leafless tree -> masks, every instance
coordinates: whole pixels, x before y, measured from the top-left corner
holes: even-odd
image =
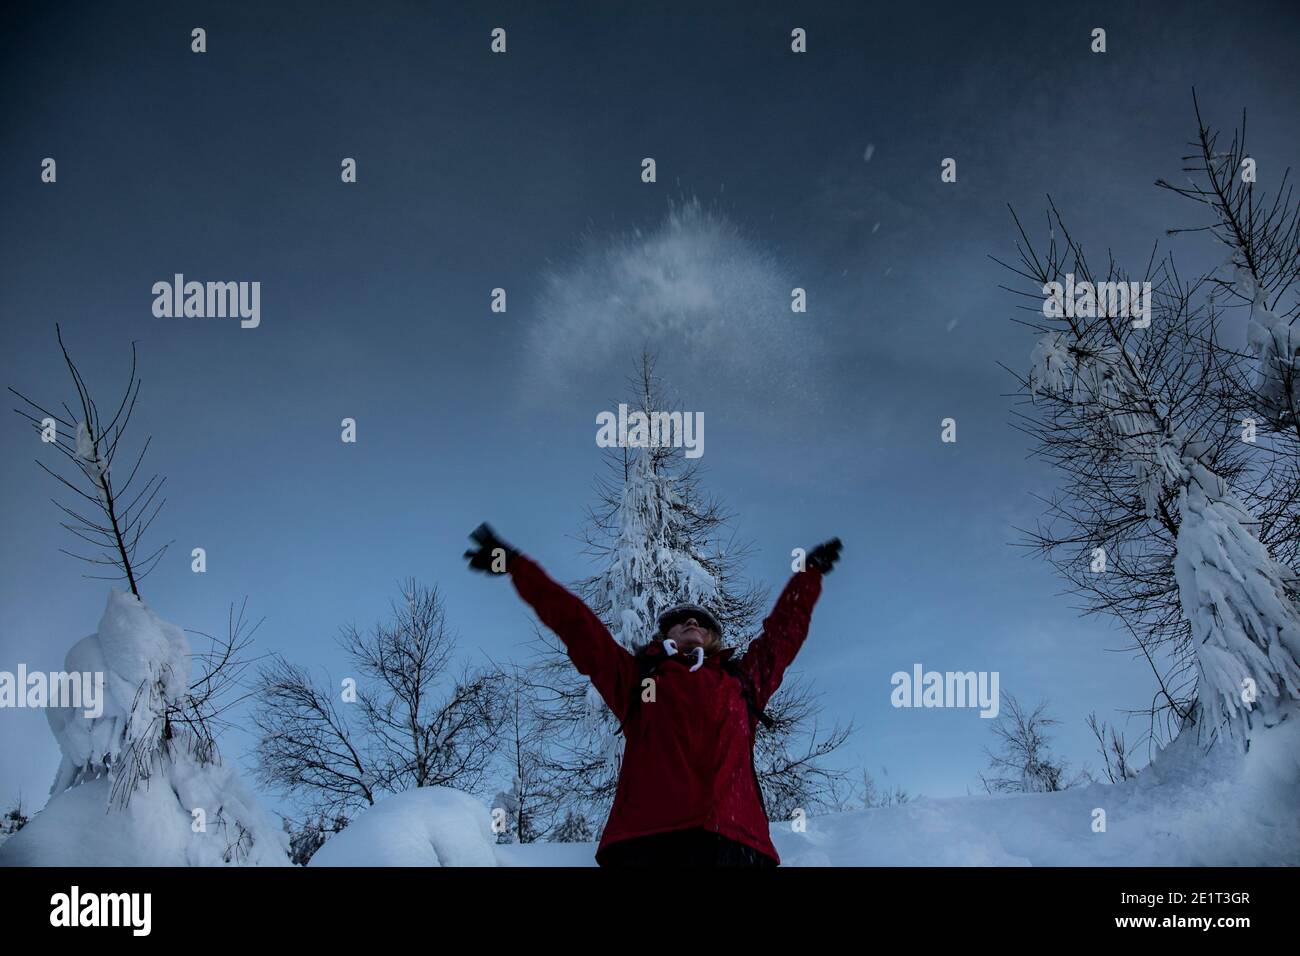
[[[1020,261],[1005,266],[1027,285],[1008,290],[1028,301],[1023,325],[1060,343],[1073,362],[1086,363],[1106,355],[1125,384],[1118,401],[1104,407],[1072,391],[1047,389],[1019,370],[1008,369],[1019,384],[1014,424],[1033,439],[1033,455],[1050,463],[1064,481],[1052,495],[1041,498],[1045,512],[1035,528],[1022,529],[1022,545],[1047,559],[1067,582],[1083,613],[1108,615],[1126,630],[1155,677],[1156,691],[1148,708],[1148,744],[1173,736],[1193,715],[1198,669],[1173,567],[1179,522],[1177,487],[1165,487],[1154,494],[1131,452],[1135,439],[1154,451],[1163,445],[1222,479],[1258,519],[1256,535],[1276,560],[1295,568],[1300,546],[1300,425],[1290,407],[1261,401],[1257,363],[1236,310],[1240,284],[1212,273],[1184,279],[1169,254],[1159,258],[1155,247],[1141,271],[1130,275],[1110,256],[1096,269],[1049,198],[1046,242],[1036,246],[1014,212]],[[1196,177],[1188,188],[1156,183],[1207,206],[1215,216],[1209,225],[1169,233],[1207,231],[1223,244],[1277,309],[1292,291],[1297,267],[1297,212],[1284,178],[1280,198],[1270,202],[1233,176],[1244,155],[1244,135],[1239,132],[1227,153],[1217,152],[1218,135],[1204,126],[1197,106],[1198,136],[1184,170]],[[1075,283],[1151,282],[1151,325],[1139,328],[1111,302],[1099,303],[1095,316],[1044,316],[1044,294],[1049,283],[1064,283],[1069,274]],[[1118,420],[1149,422],[1146,434],[1116,429]],[[1262,421],[1259,441],[1242,440],[1247,423]],[[1284,314],[1294,322],[1296,306]]]
[[[566,802],[563,780],[547,757],[547,727],[538,710],[536,691],[525,668],[516,665],[509,669],[499,754],[504,772],[509,775],[510,786],[496,795],[492,805],[494,811],[504,811],[506,828],[498,833],[498,842],[525,843],[551,838],[563,824],[561,814]]]
[[[56,324],[56,337],[76,393],[75,405],[65,402],[54,412],[13,388],[8,389],[26,406],[14,411],[30,422],[45,444],[52,445],[72,465],[70,478],[37,460],[37,465],[73,495],[73,507],[53,500],[66,519],[60,525],[98,553],[88,554],[60,550],[101,570],[115,569],[117,573],[86,575],[111,580],[127,580],[131,593],[139,597],[139,582],[155,567],[167,549],[167,543],[141,558],[137,556],[142,538],[166,501],[156,500],[165,480],[154,474],[140,487],[133,487],[152,438],[146,439],[125,477],[119,483],[114,467],[121,442],[136,406],[141,386],[137,373],[137,356],[133,342],[131,370],[121,400],[112,415],[105,421],[89,387],[63,341],[60,328]]]
[[[999,767],[1014,769],[1018,775],[990,781],[980,776],[988,792],[1035,790],[1035,786],[1023,785],[1024,780],[1039,781],[1049,785],[1037,789],[1061,789],[1081,783],[1095,781],[1093,774],[1085,767],[1065,786],[1050,786],[1061,782],[1065,763],[1041,758],[1047,743],[1045,729],[1060,722],[1042,715],[1045,705],[1040,704],[1033,714],[1026,715],[1017,703],[1009,721],[1004,721],[994,730],[1004,742],[1003,751],[996,759]],[[1130,762],[1131,752],[1122,733],[1101,721],[1093,711],[1087,718],[1087,725],[1097,740],[1106,780],[1113,784],[1134,777],[1137,771]]]
[[[1113,727],[1109,727],[1098,719],[1094,711],[1087,717],[1087,722],[1098,742],[1098,749],[1103,761],[1103,768],[1109,782],[1113,784],[1134,776],[1136,772],[1129,762],[1129,750],[1125,743],[1124,736]]]
[[[819,808],[830,813],[836,813],[901,805],[910,802],[915,797],[900,786],[881,789],[871,772],[863,766],[856,782],[850,777],[838,778],[829,782],[826,788],[826,795]]]
[[[1027,712],[1012,695],[1004,691],[1002,709],[991,728],[1001,744],[997,753],[985,748],[994,776],[979,775],[982,783],[988,793],[1013,792],[1053,792],[1067,789],[1082,781],[1081,775],[1067,781],[1066,764],[1051,754],[1047,732],[1060,721],[1046,715],[1046,702],[1041,703],[1031,712]]]
[[[1256,177],[1243,175],[1250,155],[1246,147],[1246,111],[1225,150],[1219,148],[1221,132],[1206,124],[1193,90],[1193,104],[1197,125],[1197,137],[1189,144],[1193,152],[1183,157],[1183,172],[1189,174],[1187,186],[1174,185],[1160,178],[1155,184],[1206,207],[1210,221],[1195,227],[1169,229],[1168,235],[1207,232],[1230,254],[1230,259],[1247,270],[1254,282],[1250,288],[1261,293],[1266,306],[1277,311],[1289,323],[1300,317],[1300,303],[1295,296],[1297,281],[1300,277],[1300,206],[1293,199],[1293,186],[1288,184],[1290,168],[1283,171],[1271,200],[1266,192],[1256,192]],[[1210,279],[1221,292],[1242,307],[1250,308],[1258,300],[1232,279],[1220,276]],[[1284,409],[1286,423],[1292,430],[1298,425],[1294,409]]]
[[[845,775],[846,771],[830,767],[823,761],[848,741],[854,731],[852,720],[845,726],[833,720],[828,727],[821,724],[824,707],[804,676],[797,673],[787,673],[781,687],[769,703],[767,711],[773,722],[771,727],[758,724],[754,745],[755,767],[768,817],[774,821],[789,820],[797,808],[812,811],[823,807],[833,783]]]
[[[913,796],[901,787],[896,785],[893,789],[886,788],[882,790],[878,786],[872,774],[864,768],[862,772],[862,800],[864,808],[874,808],[906,804],[912,800]]]
[[[350,626],[342,628],[338,642],[359,672],[342,689],[317,682],[308,672],[279,656],[262,671],[258,683],[259,704],[252,719],[262,734],[257,750],[259,780],[279,791],[302,798],[311,811],[336,816],[372,805],[381,794],[443,784],[475,793],[490,776],[506,715],[505,676],[493,668],[473,670],[465,666],[453,680],[449,675],[456,642],[447,625],[438,590],[408,580],[401,585],[401,598],[392,602],[392,617],[364,632]]]

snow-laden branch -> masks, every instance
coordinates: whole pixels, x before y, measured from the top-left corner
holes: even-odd
[[[1267,726],[1277,722],[1285,699],[1300,700],[1300,613],[1292,596],[1298,581],[1291,570],[1275,560],[1254,533],[1259,523],[1220,477],[1200,461],[1201,446],[1149,409],[1156,407],[1132,356],[1118,347],[1082,348],[1064,332],[1043,335],[1033,349],[1029,379],[1031,392],[1069,403],[1079,416],[1092,417],[1135,473],[1148,517],[1154,517],[1159,502],[1171,493],[1176,494],[1180,513],[1174,567],[1183,612],[1191,627],[1199,671],[1198,698],[1211,739],[1219,726],[1226,723],[1233,736],[1240,736],[1257,706]]]

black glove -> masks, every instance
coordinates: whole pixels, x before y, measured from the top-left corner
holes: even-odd
[[[499,538],[487,523],[483,523],[470,534],[470,538],[479,546],[478,550],[470,549],[463,554],[468,559],[470,569],[487,573],[508,571],[510,563],[519,553]],[[503,554],[504,567],[501,559]]]
[[[839,559],[842,546],[840,539],[836,537],[815,547],[807,556],[806,561],[807,565],[814,567],[824,574],[829,573],[833,568],[835,562]]]

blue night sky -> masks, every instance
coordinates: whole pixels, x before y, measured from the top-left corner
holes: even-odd
[[[57,321],[93,389],[116,400],[137,341],[144,386],[132,432],[168,485],[153,540],[176,543],[141,591],[161,617],[188,628],[221,631],[232,600],[264,620],[255,647],[341,678],[349,671],[333,640],[341,624],[374,622],[407,575],[440,587],[465,660],[524,658],[531,618],[508,584],[465,571],[466,533],[484,519],[564,582],[592,573],[575,539],[602,467],[595,415],[616,406],[643,343],[685,408],[705,414],[705,486],[736,513],[736,535],[756,546],[746,574],[776,593],[789,574],[789,551],[838,534],[846,544],[796,666],[821,694],[826,716],[859,728],[835,764],[868,767],[881,783],[936,797],[976,791],[994,737],[975,711],[893,709],[889,675],[911,669],[999,671],[1002,689],[1061,718],[1054,746],[1073,767],[1099,765],[1084,718],[1093,709],[1137,740],[1156,681],[1108,620],[1080,618],[1049,568],[1012,545],[1054,480],[1010,423],[1013,383],[998,363],[1024,370],[1033,344],[994,261],[1016,255],[1008,202],[1034,226],[1050,193],[1087,248],[1142,266],[1157,240],[1190,272],[1223,258],[1199,236],[1165,237],[1165,228],[1197,224],[1195,210],[1151,184],[1176,175],[1194,129],[1192,86],[1210,122],[1231,127],[1248,108],[1252,148],[1265,186],[1300,155],[1294,4],[953,4],[656,4],[646,14],[592,5],[171,3],[9,5],[0,30],[0,382],[50,402],[72,396],[53,331]],[[84,579],[36,458],[54,458],[16,414],[0,426],[0,670],[61,668],[66,649],[97,626],[109,585]],[[59,753],[40,711],[0,710],[0,801],[43,805]],[[215,318],[154,318],[151,286],[180,272],[195,280],[261,281],[261,327]],[[248,767],[253,740],[236,727],[222,741],[225,754]],[[489,53],[489,30],[507,28],[508,54]],[[789,311],[792,287],[808,289],[807,314]],[[208,53],[190,53],[192,27],[207,28]],[[340,183],[342,157],[357,158],[358,183]],[[1108,53],[1089,53],[1094,26],[1107,28]],[[42,158],[58,160],[58,184],[40,183]],[[794,26],[807,29],[809,53],[789,52]],[[940,443],[940,419],[957,419],[958,442]],[[190,572],[191,548],[207,549],[208,573]],[[338,440],[343,417],[358,421],[356,445]],[[940,183],[942,158],[958,160],[958,182]],[[658,160],[658,183],[640,182],[644,156]],[[508,312],[489,311],[493,288],[507,289]],[[675,283],[630,282],[643,269]]]

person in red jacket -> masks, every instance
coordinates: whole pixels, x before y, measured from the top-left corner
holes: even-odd
[[[722,629],[715,615],[695,604],[673,606],[658,618],[658,632],[634,654],[620,644],[582,600],[551,579],[533,560],[506,544],[484,523],[470,535],[479,547],[464,552],[472,570],[509,574],[518,593],[562,640],[576,669],[590,680],[620,722],[625,740],[616,794],[595,855],[600,866],[694,865],[775,866],[781,862],[772,841],[753,759],[754,734],[764,710],[805,639],[824,575],[832,569],[842,547],[837,537],[808,553],[804,570],[793,574],[745,655],[733,660],[734,648],[722,646]]]

